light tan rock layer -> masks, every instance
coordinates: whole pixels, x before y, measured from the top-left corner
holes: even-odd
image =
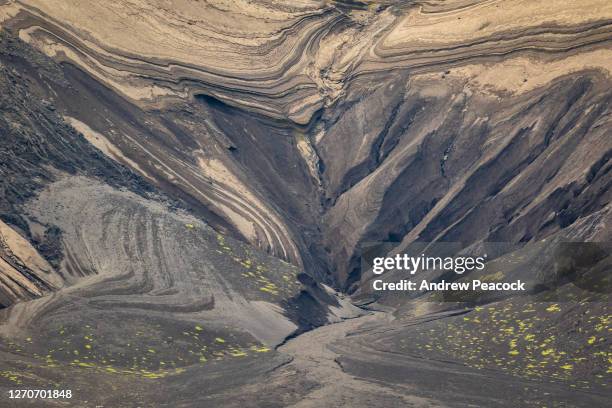
[[[58,289],[62,284],[62,279],[56,273],[53,268],[38,252],[29,242],[4,222],[0,221],[0,304],[6,305],[11,304],[19,300],[25,300],[40,296],[48,289]]]
[[[171,1],[114,0],[102,2],[67,0],[19,0],[0,6],[0,21],[3,26],[19,31],[22,38],[52,56],[69,60],[131,99],[151,107],[199,93],[211,95],[231,104],[304,123],[322,106],[340,97],[352,77],[400,68],[422,71],[437,70],[440,66],[477,64],[484,59],[496,59],[539,51],[557,58],[565,58],[577,48],[602,46],[611,40],[612,4],[604,0],[538,2],[509,0],[424,2],[388,6],[387,2],[369,3],[369,7],[352,10],[343,4],[323,1],[280,2],[262,1],[179,0]],[[597,59],[595,65],[608,64],[607,59]]]

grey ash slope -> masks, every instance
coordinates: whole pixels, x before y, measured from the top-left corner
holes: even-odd
[[[325,216],[327,228],[325,236],[340,277],[349,286],[359,280],[359,249],[362,242],[393,241],[405,243],[441,241],[460,242],[467,246],[481,241],[504,242],[523,242],[548,236],[584,217],[604,209],[608,214],[610,199],[610,105],[609,80],[594,72],[584,72],[573,77],[563,78],[546,88],[518,96],[487,95],[470,89],[468,84],[434,76],[420,80],[400,78],[390,78],[384,87],[367,92],[358,87],[348,96],[346,114],[339,105],[330,121],[332,125],[317,145],[323,162],[328,164],[323,174],[332,204]],[[350,137],[356,133],[366,134],[364,140]]]
[[[43,186],[53,181],[59,172],[96,176],[113,186],[123,186],[143,195],[152,190],[141,178],[128,169],[109,159],[89,143],[70,126],[63,121],[56,111],[47,84],[62,87],[69,86],[60,68],[47,58],[4,32],[0,32],[0,78],[1,96],[0,131],[2,135],[0,142],[0,173],[0,219],[16,228],[24,237],[30,240],[38,250],[57,269],[62,257],[60,241],[61,232],[55,225],[41,223],[34,234],[18,207],[35,196]],[[23,275],[33,282],[39,292],[51,289],[44,278],[28,268],[28,264],[11,253],[10,242],[3,242],[4,257]],[[12,289],[3,284],[0,305],[5,307],[22,297],[32,297],[19,289],[22,284],[17,283],[17,287]]]

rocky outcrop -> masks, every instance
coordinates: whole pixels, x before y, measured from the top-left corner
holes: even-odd
[[[585,71],[577,77],[561,77],[546,88],[500,98],[473,87],[468,81],[441,72],[439,76],[411,77],[405,90],[395,81],[387,89],[374,91],[370,97],[360,99],[320,142],[319,149],[323,163],[329,162],[340,145],[349,152],[364,152],[339,170],[334,164],[324,175],[332,187],[329,192],[333,204],[327,212],[328,245],[336,255],[331,258],[341,260],[338,269],[342,279],[355,282],[359,274],[360,242],[397,241],[406,245],[416,241],[440,241],[461,242],[467,246],[481,241],[504,242],[524,242],[545,237],[570,225],[580,218],[608,208],[610,200],[610,178],[607,170],[610,148],[609,130],[601,124],[610,114],[609,80],[598,73]],[[350,128],[361,112],[372,112],[374,117],[381,117],[377,109],[395,112],[389,121],[364,121],[363,133],[372,137],[357,141],[350,137]],[[390,103],[381,109],[383,92],[391,92]]]
[[[84,8],[69,2],[19,1],[2,5],[3,26],[56,60],[78,67],[81,73],[67,66],[70,89],[56,89],[60,112],[96,146],[164,190],[186,202],[217,227],[309,270],[314,275],[347,288],[359,280],[356,264],[361,242],[375,240],[453,240],[471,242],[487,239],[519,241],[543,236],[601,208],[608,199],[606,165],[610,148],[605,119],[609,112],[610,25],[612,14],[608,1],[591,0],[570,5],[565,2],[544,5],[514,1],[476,2],[382,3],[374,5],[357,2],[304,3],[238,2],[229,7],[221,2],[177,2],[173,4],[116,1]],[[580,208],[565,208],[568,195],[582,195]],[[480,228],[465,229],[478,217]],[[578,171],[567,163],[581,163]]]
[[[82,383],[123,381],[126,375],[142,381],[188,375],[207,381],[206,376],[231,377],[231,367],[239,368],[245,379],[286,361],[272,350],[288,337],[312,328],[359,315],[360,311],[329,288],[307,277],[299,268],[213,229],[203,218],[222,231],[224,224],[213,217],[205,217],[206,206],[193,204],[185,193],[172,196],[172,190],[151,174],[181,174],[157,161],[157,166],[122,151],[114,141],[68,113],[68,106],[80,112],[114,109],[121,117],[123,127],[130,112],[143,123],[149,116],[73,70],[65,69],[7,33],[2,33],[0,47],[2,106],[0,125],[5,135],[0,141],[2,164],[0,239],[0,351],[3,361],[0,373],[3,383],[51,385],[62,372],[89,369],[93,375]],[[223,182],[234,185],[232,189],[218,191],[240,202],[248,192],[218,161],[200,159]],[[96,92],[101,101],[88,106],[80,99],[61,96]],[[195,170],[200,164],[185,163],[185,170],[206,186]],[[13,374],[13,367],[27,360],[28,374]],[[121,103],[129,110],[125,114],[118,109]]]
[[[0,306],[5,307],[17,302],[36,298],[47,292],[59,289],[62,284],[62,279],[53,268],[30,243],[4,222],[0,221]]]

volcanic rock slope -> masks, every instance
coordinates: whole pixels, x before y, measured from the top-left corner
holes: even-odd
[[[1,376],[3,395],[2,406],[20,405],[20,401],[9,401],[5,391],[17,387],[57,387],[68,381],[74,389],[73,406],[153,406],[157,404],[200,404],[214,394],[234,387],[286,363],[288,359],[272,350],[287,338],[310,328],[358,315],[359,310],[300,271],[298,267],[212,228],[196,210],[189,212],[189,202],[166,195],[145,176],[140,176],[122,163],[139,168],[101,135],[84,129],[82,124],[64,118],[57,104],[59,91],[78,92],[62,67],[8,33],[1,32],[0,52],[2,75],[0,81],[1,94],[2,218],[0,225]],[[182,387],[187,386],[202,395],[177,398]],[[66,401],[31,401],[39,406],[65,404]],[[99,387],[117,391],[102,394],[95,391]]]
[[[11,1],[2,7],[3,27],[64,65],[74,86],[57,91],[62,116],[96,145],[156,185],[187,202],[217,226],[344,288],[360,279],[356,261],[360,242],[390,239],[397,240],[523,241],[548,234],[606,206],[606,174],[610,145],[608,133],[611,5],[604,1],[541,3],[516,1],[399,3],[317,2],[110,2],[86,4],[64,1]],[[485,221],[472,229],[474,219]]]
[[[3,306],[53,293],[3,310],[6,362],[2,377],[30,385],[58,383],[88,369],[80,386],[86,389],[95,381],[128,392],[116,374],[134,377],[137,399],[170,403],[146,379],[162,380],[174,398],[180,385],[225,384],[208,392],[224,402],[223,395],[244,395],[241,405],[265,397],[260,388],[231,391],[233,377],[237,384],[283,363],[283,354],[263,352],[296,330],[313,327],[356,312],[305,274],[296,282],[299,269],[318,280],[367,299],[370,275],[362,275],[359,260],[363,243],[392,240],[406,246],[418,241],[456,241],[472,247],[486,241],[514,243],[528,251],[544,238],[610,242],[612,4],[604,0],[367,2],[339,1],[118,1],[26,0],[0,2],[2,33],[2,171],[0,297]],[[407,314],[383,341],[375,329],[367,344],[380,340],[391,356],[403,353],[400,341],[406,327],[429,322],[427,307],[392,297],[378,300]],[[590,380],[603,373],[607,341],[591,331],[603,323],[586,321],[575,341],[595,340],[601,360],[583,370]],[[291,385],[281,378],[269,391],[287,390],[282,406],[299,400],[318,384],[315,375]],[[388,368],[366,372],[355,354],[345,368],[384,383]],[[527,359],[520,370],[566,382],[570,369],[532,370]],[[465,360],[460,345],[437,344],[458,355],[435,358]],[[428,404],[428,400],[404,401],[389,389],[389,404]],[[589,312],[605,319],[610,314],[605,300]],[[567,312],[578,318],[589,311],[590,305]],[[506,362],[491,361],[485,368],[501,370]],[[476,331],[460,317],[459,330]],[[549,329],[559,336],[562,318]],[[393,357],[376,357],[382,368]],[[174,406],[189,405],[192,394]],[[221,376],[225,381],[207,381],[208,376]]]

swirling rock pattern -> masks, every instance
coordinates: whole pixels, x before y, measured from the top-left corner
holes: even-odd
[[[2,303],[0,351],[3,361],[0,373],[3,389],[20,385],[50,386],[71,373],[82,379],[74,387],[81,390],[77,405],[87,405],[89,389],[103,383],[113,388],[131,377],[134,388],[119,385],[123,392],[98,401],[114,405],[141,403],[147,405],[158,399],[177,399],[158,394],[150,380],[176,382],[178,377],[197,378],[197,389],[209,383],[211,377],[249,379],[287,362],[272,349],[290,335],[360,313],[328,287],[319,285],[294,266],[221,233],[188,212],[189,200],[178,202],[149,184],[156,179],[104,136],[78,120],[58,112],[53,90],[73,92],[60,66],[3,32],[0,47],[3,109],[0,124],[9,137],[2,138],[2,220],[0,224],[0,299]],[[133,166],[140,176],[121,164]],[[81,82],[79,92],[89,90]]]
[[[79,2],[58,1],[14,3],[6,13],[16,14],[15,24],[21,28],[22,36],[43,46],[48,53],[72,55],[80,61],[80,66],[135,100],[148,100],[153,103],[161,97],[177,97],[204,92],[224,100],[232,100],[264,112],[304,122],[321,104],[317,89],[305,73],[303,52],[317,42],[317,38],[334,26],[339,14],[317,2],[294,2],[285,5],[272,2],[201,2],[197,1],[163,2],[114,2],[103,4],[90,3],[85,7]]]
[[[534,164],[553,151],[562,156],[554,140],[577,144],[581,135],[558,135],[571,130],[563,123],[583,121],[577,132],[593,139],[604,152],[610,147],[602,137],[608,129],[594,124],[606,115],[605,100],[612,56],[609,48],[612,8],[607,1],[594,0],[574,3],[563,1],[544,4],[510,1],[465,1],[413,3],[307,2],[302,3],[189,1],[163,2],[116,1],[94,4],[33,0],[9,2],[2,9],[4,26],[59,61],[68,61],[136,105],[123,108],[131,117],[117,117],[110,122],[107,114],[84,115],[82,106],[66,106],[66,114],[85,135],[95,131],[121,154],[121,161],[160,184],[171,184],[245,239],[322,276],[331,267],[335,281],[345,284],[355,280],[351,257],[363,239],[403,238],[410,230],[412,239],[434,239],[439,233],[417,234],[451,198],[465,190],[463,182],[478,184],[479,169],[519,138],[545,141],[528,160]],[[413,184],[389,205],[384,199],[395,180],[397,190],[420,160],[426,163],[420,167],[422,188]],[[579,175],[575,172],[546,181],[545,192],[565,187]],[[585,170],[604,156],[591,153],[584,163]],[[527,164],[515,162],[505,171],[519,174]],[[105,100],[87,101],[102,110],[112,108]],[[571,106],[558,108],[556,99],[572,100]],[[572,117],[572,110],[584,112],[584,119]],[[399,221],[384,227],[400,211]],[[287,190],[299,198],[287,200]],[[505,175],[495,182],[509,181]]]
[[[371,275],[362,275],[359,256],[364,242],[393,241],[404,247],[418,241],[454,241],[475,247],[486,241],[510,242],[527,251],[543,239],[610,241],[612,4],[604,0],[534,2],[521,0],[381,1],[125,1],[19,0],[0,2],[2,36],[2,131],[15,137],[1,139],[2,174],[0,214],[8,232],[27,239],[29,253],[44,258],[49,266],[17,265],[14,251],[2,250],[2,305],[56,291],[55,295],[12,306],[2,313],[9,339],[2,350],[12,363],[23,349],[35,354],[36,375],[50,382],[57,373],[39,362],[50,355],[46,364],[90,368],[103,383],[118,387],[113,370],[136,377],[142,404],[161,397],[141,378],[163,376],[174,393],[188,374],[231,376],[242,369],[252,378],[285,362],[279,355],[240,365],[224,357],[258,356],[263,344],[277,344],[294,329],[313,327],[353,312],[336,296],[304,274],[296,283],[297,270],[366,299]],[[402,349],[399,335],[380,336],[376,330],[366,341],[383,342],[380,372],[367,372],[357,355],[340,347],[347,370],[361,377],[387,382],[385,370],[403,372],[390,362]],[[288,387],[285,404],[295,403],[317,381],[314,375],[294,386],[279,378],[267,386],[272,392]],[[138,349],[118,357],[115,349],[126,349],[109,326],[129,327],[131,344],[150,342],[152,351]],[[49,348],[29,332],[33,324],[42,324],[41,334],[72,333]],[[257,379],[235,404],[268,402]],[[377,299],[404,312],[423,306],[392,295]],[[390,404],[434,403],[428,400],[403,400],[392,387],[384,392]],[[423,340],[408,328],[416,322],[401,318],[393,332]],[[69,321],[108,321],[109,327],[74,327]],[[210,401],[225,405],[227,389],[215,389]],[[190,339],[152,340],[178,330]],[[444,319],[464,331],[469,324],[444,314]],[[44,316],[65,316],[61,327],[51,326]],[[286,367],[285,374],[306,371],[299,361]],[[600,375],[600,365],[580,372],[585,376]],[[461,347],[461,343],[438,341],[439,347]],[[92,345],[96,332],[108,345]],[[542,330],[565,330],[560,322]],[[441,337],[440,327],[423,325]],[[209,369],[198,365],[219,358]],[[246,262],[247,251],[260,261]],[[251,278],[261,287],[240,283]]]

